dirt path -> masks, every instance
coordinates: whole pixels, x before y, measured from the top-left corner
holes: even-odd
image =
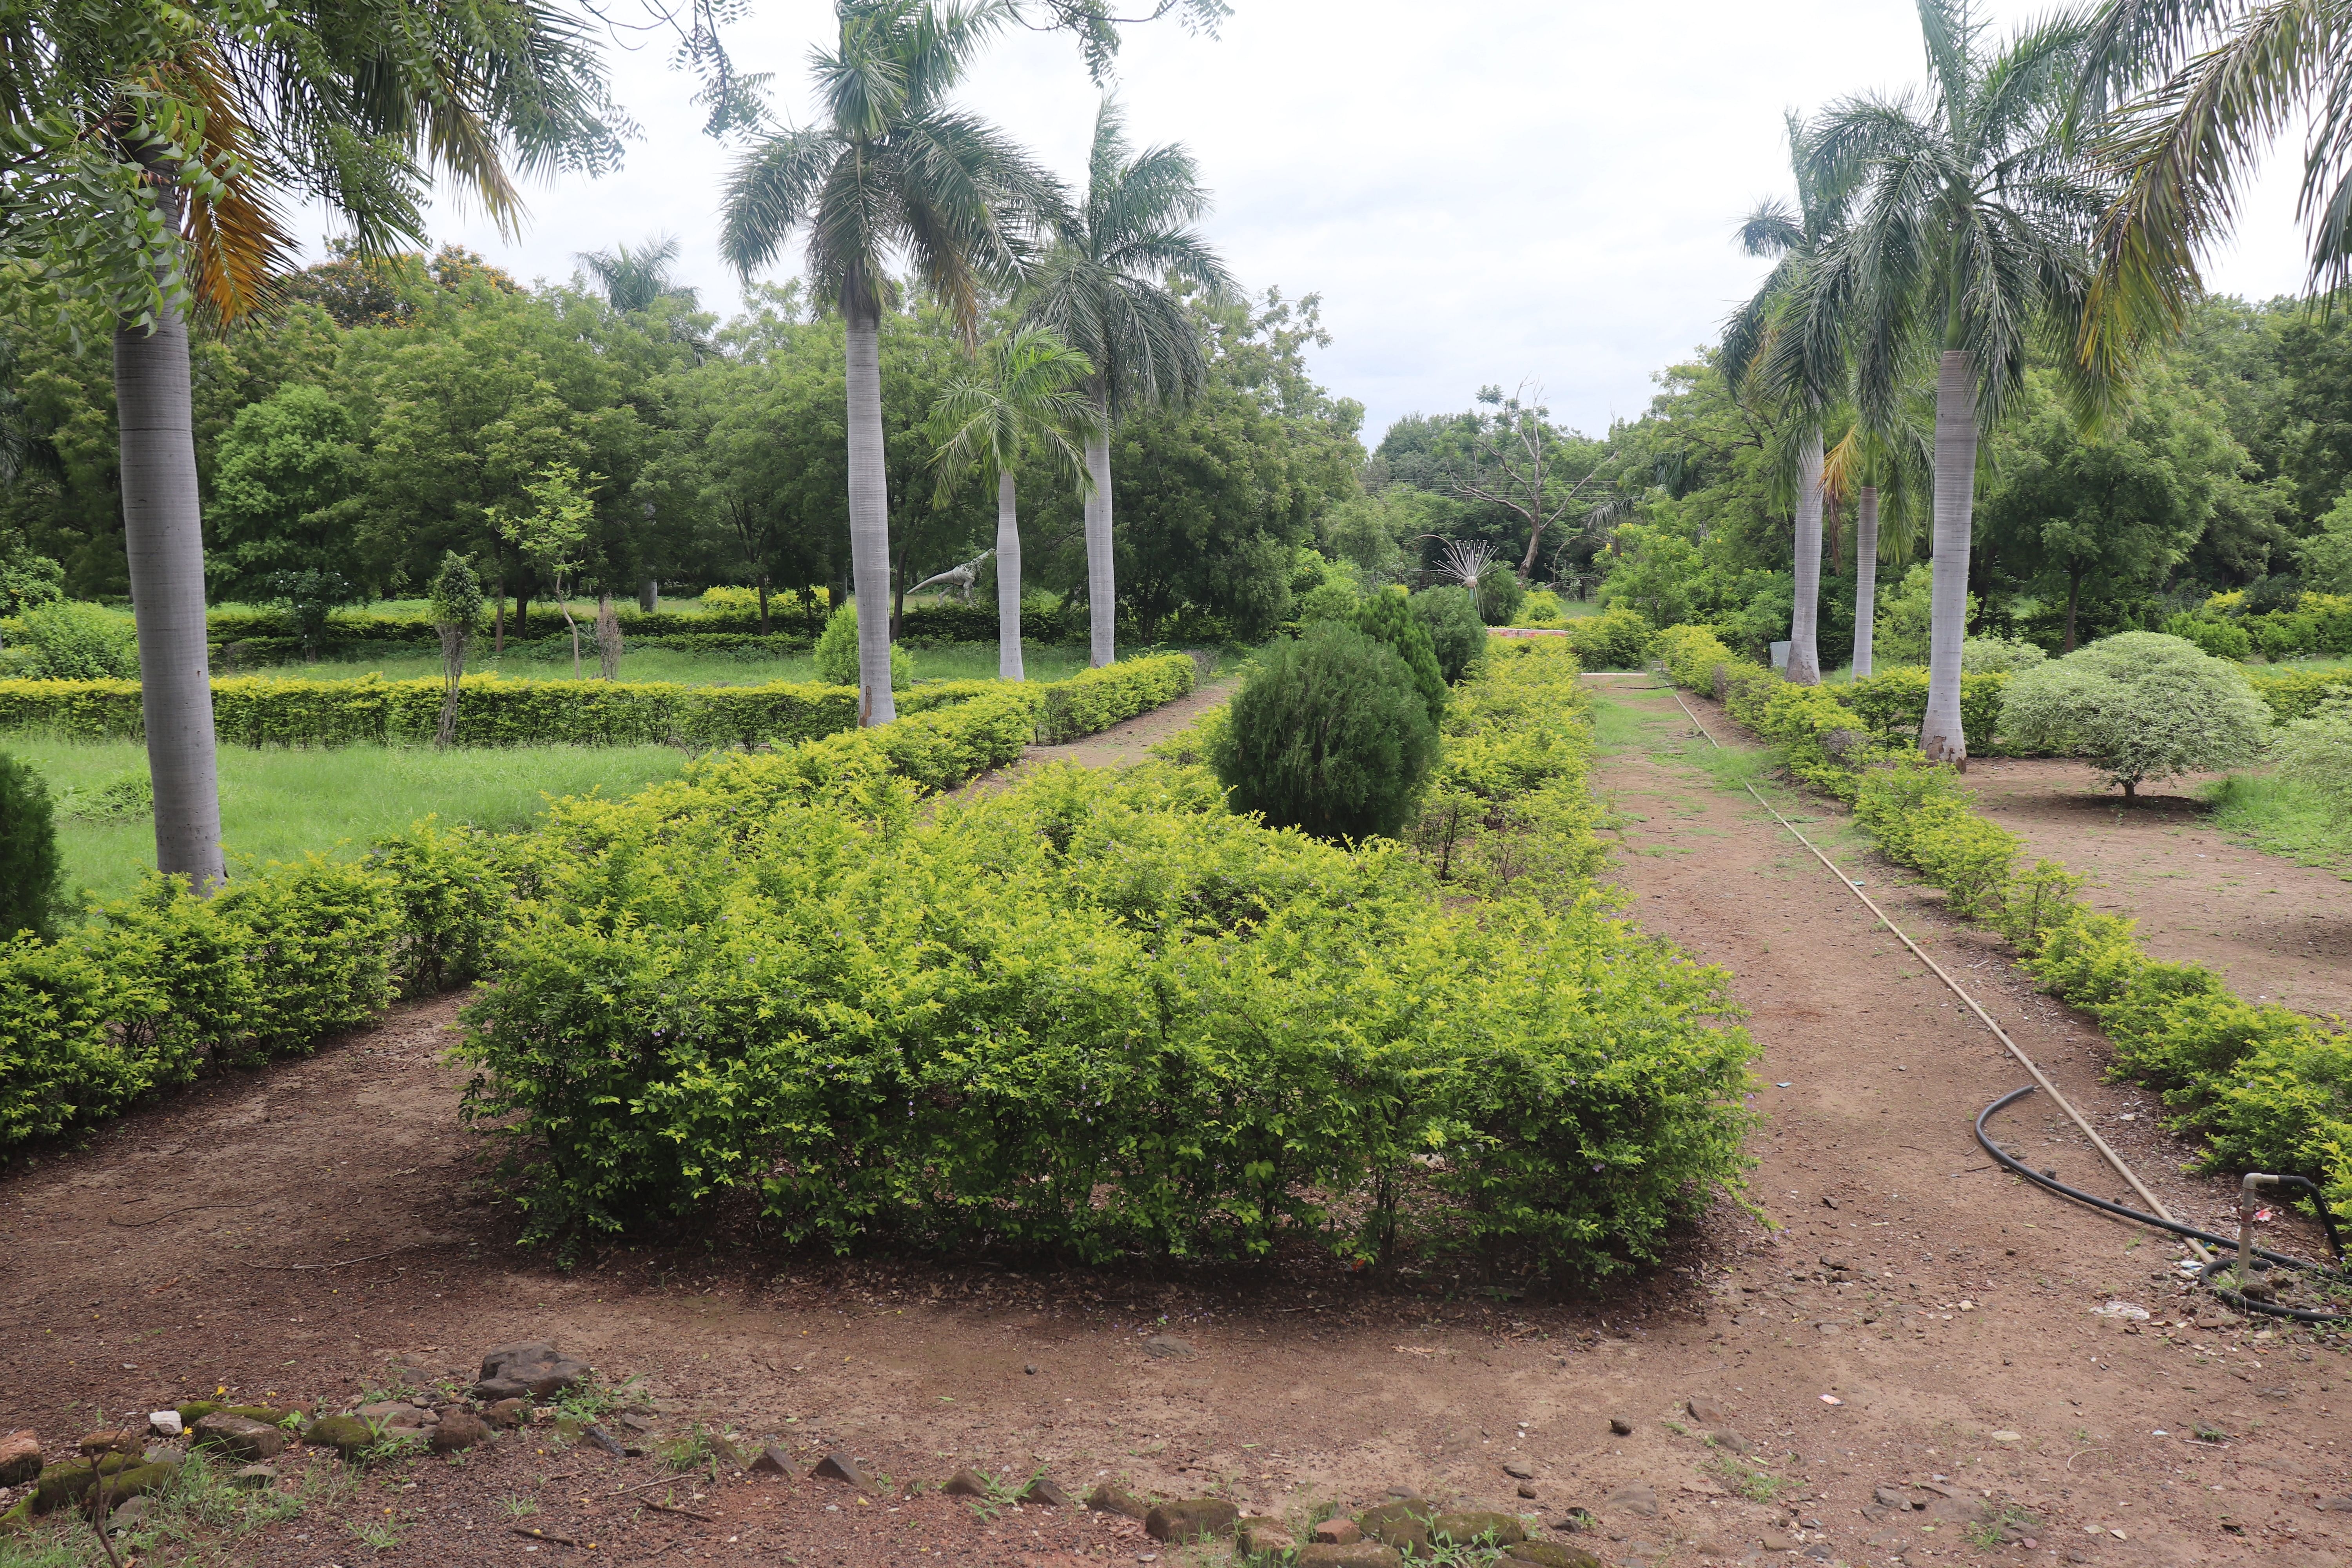
[[[1622,884],[1643,925],[1732,967],[1763,1056],[1754,1199],[1781,1229],[1721,1208],[1672,1268],[1591,1303],[1512,1300],[1472,1288],[1418,1297],[1296,1257],[1267,1269],[1050,1271],[783,1256],[699,1233],[600,1255],[572,1274],[521,1249],[481,1146],[456,1118],[465,1073],[444,1059],[456,1002],[416,1005],[310,1058],[217,1081],[0,1175],[0,1426],[62,1435],[198,1390],[351,1398],[397,1352],[453,1372],[507,1341],[548,1337],[644,1385],[663,1436],[698,1417],[786,1443],[806,1461],[838,1445],[895,1478],[942,1479],[961,1464],[1189,1496],[1216,1486],[1271,1511],[1380,1501],[1394,1486],[1559,1520],[1580,1505],[1601,1523],[1575,1539],[1614,1566],[1759,1561],[1766,1545],[1801,1544],[1828,1562],[2191,1563],[2340,1564],[2346,1515],[2312,1510],[2347,1486],[2338,1352],[2222,1329],[2126,1334],[2089,1310],[2118,1296],[2174,1318],[2169,1247],[1993,1175],[1969,1137],[1969,1118],[2021,1076],[1744,795],[1716,787],[1670,699],[1617,677],[1598,783],[1624,815]],[[698,1562],[869,1565],[1149,1561],[1159,1549],[1109,1521],[887,1500],[867,1507],[810,1479],[723,1487],[691,1517],[625,1515],[606,1496],[657,1469],[511,1439],[465,1467],[422,1463],[238,1542],[239,1564],[352,1563],[356,1523],[385,1510],[401,1539],[373,1560],[444,1565],[522,1562],[501,1498],[535,1497],[545,1529],[605,1545],[527,1560],[633,1561],[667,1548]],[[2098,1080],[2099,1040],[1916,893],[1895,888],[1894,911],[1984,987],[1991,1005],[2180,1209],[2217,1217],[2223,1190],[2176,1173],[2184,1152],[2153,1134],[2146,1098]],[[2047,1107],[2028,1103],[2007,1129],[2068,1176],[2106,1184]],[[1990,1506],[2028,1510],[2035,1545],[1978,1550],[1962,1534]],[[1155,1359],[1142,1341],[1169,1331],[1197,1356]],[[2231,1436],[2218,1448],[2184,1440],[2199,1422]]]
[[[1229,699],[1238,678],[1226,675],[1213,680],[1183,698],[1077,742],[1051,746],[1033,746],[1024,752],[1024,762],[1073,761],[1090,766],[1112,766],[1148,760],[1150,747],[1191,724],[1203,710]]]
[[[2221,972],[2240,994],[2318,1014],[2352,1015],[2352,879],[2232,841],[2212,826],[2210,810],[2189,793],[2200,781],[2191,778],[2149,786],[2129,805],[2086,764],[2066,760],[1991,759],[1971,762],[1967,780],[1984,813],[2023,838],[2031,853],[2057,858],[2090,878],[2084,895],[2095,907],[2136,918],[2145,947],[2159,958],[2201,962]]]

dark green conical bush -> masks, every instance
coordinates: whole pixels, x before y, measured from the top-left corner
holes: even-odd
[[[1391,588],[1372,595],[1355,610],[1350,624],[1366,635],[1387,645],[1405,662],[1427,707],[1433,722],[1441,722],[1448,691],[1428,628],[1412,612],[1407,595],[1402,588]]]
[[[37,771],[16,758],[0,752],[0,942],[27,929],[45,937],[54,936],[56,916],[60,899],[61,862],[57,839],[52,800]]]
[[[1438,753],[1438,732],[1409,667],[1390,647],[1348,626],[1327,621],[1267,653],[1232,702],[1227,725],[1210,759],[1236,811],[1259,813],[1274,826],[1295,826],[1327,840],[1399,835]]]

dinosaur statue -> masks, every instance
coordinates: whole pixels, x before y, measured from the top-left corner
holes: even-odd
[[[982,552],[980,556],[928,578],[907,590],[908,597],[938,584],[953,593],[960,603],[969,604],[982,569],[995,552],[991,550]]]

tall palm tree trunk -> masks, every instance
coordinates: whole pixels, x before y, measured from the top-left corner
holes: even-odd
[[[1875,578],[1879,528],[1877,487],[1866,485],[1859,487],[1855,543],[1855,613],[1851,674],[1856,679],[1872,675]]]
[[[1000,633],[1000,679],[1011,681],[1024,680],[1021,608],[1022,579],[1021,544],[1017,523],[1014,475],[1008,467],[998,478],[998,520],[995,550]]]
[[[1975,355],[1963,350],[1946,350],[1941,356],[1937,389],[1929,692],[1920,734],[1921,750],[1929,760],[1965,766],[1967,754],[1960,707],[1961,647],[1965,636],[1974,482],[1978,444]]]
[[[1084,503],[1084,532],[1087,553],[1090,628],[1090,667],[1100,668],[1114,663],[1116,601],[1112,538],[1113,520],[1108,435],[1108,410],[1107,395],[1098,388],[1096,398],[1098,419],[1085,446],[1085,461],[1092,481],[1092,491]]]
[[[1822,681],[1818,647],[1818,602],[1822,547],[1822,439],[1818,425],[1807,431],[1800,460],[1801,468],[1795,518],[1795,583],[1790,646],[1785,678],[1791,683],[1815,685]]]
[[[225,881],[212,701],[207,659],[201,515],[193,438],[191,376],[186,324],[167,301],[157,310],[152,331],[127,325],[115,331],[114,360],[126,547],[141,665],[142,709],[152,774],[158,869],[205,895]]]
[[[845,364],[849,512],[855,600],[858,607],[860,723],[877,726],[896,720],[890,668],[890,582],[887,488],[878,357],[878,315],[869,308],[854,304],[847,310]]]

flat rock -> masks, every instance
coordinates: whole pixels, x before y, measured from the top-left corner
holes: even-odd
[[[1743,1455],[1751,1451],[1752,1447],[1748,1441],[1734,1431],[1727,1428],[1710,1434],[1711,1441],[1717,1447]]]
[[[245,1466],[233,1472],[229,1483],[237,1489],[251,1490],[265,1490],[275,1487],[279,1475],[275,1467],[268,1464],[257,1463]]]
[[[1091,1510],[1112,1513],[1141,1521],[1150,1513],[1150,1505],[1130,1492],[1105,1482],[1097,1486],[1087,1496],[1085,1506]]]
[[[1147,1533],[1153,1539],[1164,1542],[1188,1542],[1206,1537],[1223,1539],[1230,1536],[1241,1512],[1234,1504],[1221,1499],[1205,1498],[1174,1500],[1158,1505],[1147,1512],[1144,1521]]]
[[[1520,1499],[1533,1500],[1539,1496],[1538,1490],[1533,1484],[1522,1482],[1517,1489],[1517,1494]]]
[[[85,1458],[110,1453],[139,1454],[143,1448],[142,1436],[131,1430],[109,1429],[89,1433],[79,1441],[78,1451]]]
[[[1873,1495],[1875,1502],[1889,1509],[1908,1509],[1909,1500],[1898,1489],[1885,1486],[1874,1487]]]
[[[276,1426],[226,1412],[216,1412],[200,1418],[193,1430],[195,1444],[220,1447],[250,1464],[273,1458],[286,1448],[287,1436]]]
[[[989,1479],[968,1468],[960,1469],[945,1483],[941,1489],[945,1495],[961,1497],[982,1498],[990,1496],[995,1489]]]
[[[149,1426],[151,1435],[167,1437],[180,1436],[186,1428],[176,1408],[150,1413]]]
[[[1615,1436],[1631,1436],[1634,1428],[1630,1421],[1622,1417],[1611,1417],[1609,1424],[1611,1432]]]
[[[109,1519],[110,1532],[120,1534],[134,1529],[144,1522],[152,1505],[148,1498],[142,1495],[131,1497],[113,1509]]]
[[[1721,1401],[1709,1394],[1696,1393],[1687,1396],[1685,1408],[1693,1419],[1704,1425],[1714,1425],[1724,1419],[1726,1412]]]
[[[1475,1543],[1504,1547],[1527,1540],[1526,1525],[1513,1514],[1486,1510],[1456,1510],[1436,1514],[1428,1523],[1432,1539],[1461,1544]]]
[[[1077,1506],[1070,1495],[1049,1477],[1039,1475],[1032,1479],[1017,1500],[1024,1504],[1065,1509]]]
[[[1328,1544],[1351,1544],[1361,1540],[1363,1536],[1362,1528],[1354,1521],[1342,1516],[1318,1522],[1311,1531],[1311,1542]]]
[[[1521,1461],[1505,1461],[1501,1467],[1503,1473],[1517,1479],[1529,1480],[1534,1479],[1535,1472],[1532,1467]]]
[[[14,1486],[36,1479],[43,1468],[42,1449],[36,1431],[27,1429],[16,1431],[0,1438],[0,1486]]]
[[[1279,1521],[1269,1517],[1252,1516],[1235,1520],[1234,1529],[1236,1556],[1244,1558],[1269,1557],[1283,1560],[1297,1550],[1297,1542]]]
[[[485,1354],[475,1393],[490,1400],[525,1396],[544,1400],[571,1389],[589,1376],[592,1369],[586,1362],[562,1352],[547,1342],[530,1342],[499,1347]]]
[[[790,1456],[776,1444],[769,1443],[762,1446],[760,1452],[748,1466],[749,1472],[757,1475],[789,1475],[794,1472]]]
[[[387,1430],[402,1429],[413,1431],[421,1429],[426,1423],[427,1413],[422,1408],[404,1401],[383,1401],[362,1405],[354,1412],[360,1418],[378,1427]]]
[[[492,1402],[482,1412],[483,1416],[491,1426],[503,1429],[517,1429],[528,1422],[530,1408],[528,1402],[519,1397],[511,1397]]]
[[[1404,1549],[1424,1551],[1430,1544],[1429,1522],[1436,1511],[1433,1505],[1420,1497],[1408,1497],[1365,1510],[1357,1517],[1364,1536],[1373,1542]]]
[[[360,1453],[378,1440],[378,1435],[367,1423],[355,1415],[339,1415],[323,1417],[312,1423],[304,1432],[304,1442],[310,1446],[334,1448],[346,1461],[356,1459]]]
[[[488,1442],[491,1438],[491,1429],[479,1416],[462,1407],[454,1406],[444,1412],[430,1434],[429,1444],[433,1452],[445,1454],[463,1450]]]
[[[1507,1549],[1505,1562],[1534,1564],[1538,1568],[1604,1568],[1601,1559],[1581,1549],[1556,1542],[1529,1541],[1515,1543]]]
[[[1623,1511],[1652,1518],[1657,1517],[1658,1502],[1655,1489],[1646,1484],[1636,1484],[1622,1488],[1609,1494],[1605,1500],[1606,1506]]]
[[[1295,1561],[1298,1568],[1402,1568],[1404,1560],[1396,1547],[1371,1542],[1360,1542],[1352,1543],[1310,1543],[1298,1549]]]
[[[850,1455],[835,1451],[814,1466],[810,1473],[813,1478],[841,1481],[862,1490],[873,1490],[872,1479]]]
[[[1143,1349],[1147,1354],[1159,1359],[1170,1359],[1188,1362],[1198,1358],[1198,1350],[1188,1342],[1172,1335],[1160,1334],[1151,1336],[1143,1342]]]

